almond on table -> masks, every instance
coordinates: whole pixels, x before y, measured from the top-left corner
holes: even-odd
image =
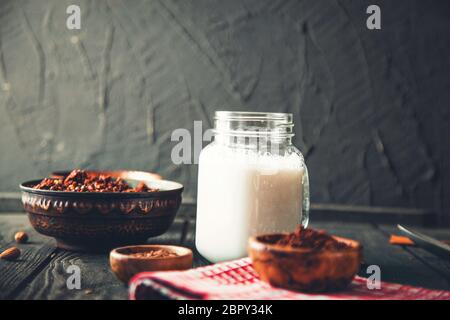
[[[14,260],[18,258],[20,256],[21,252],[17,247],[12,247],[8,249],[7,249],[0,254],[0,259],[10,260]]]
[[[29,238],[27,233],[23,231],[20,231],[15,233],[14,238],[17,243],[25,243],[27,242]]]

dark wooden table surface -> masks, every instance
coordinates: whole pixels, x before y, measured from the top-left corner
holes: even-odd
[[[127,287],[117,280],[110,270],[107,254],[87,254],[64,251],[55,247],[55,242],[51,239],[40,235],[33,231],[25,214],[0,214],[0,249],[5,249],[15,244],[13,240],[14,233],[19,230],[26,230],[30,236],[30,243],[18,245],[22,251],[22,255],[18,261],[0,260],[0,298],[5,299],[127,299]],[[394,226],[363,223],[312,222],[310,227],[324,229],[331,233],[361,241],[364,247],[364,263],[360,272],[360,276],[366,276],[366,266],[374,264],[380,266],[382,280],[431,288],[450,290],[450,262],[441,259],[419,248],[395,246],[388,244],[389,235],[395,231]],[[148,243],[174,244],[194,247],[193,237],[196,224],[186,217],[186,220],[178,219],[167,233],[154,239],[149,239]],[[67,278],[71,275],[65,272],[72,263],[81,268],[81,290],[68,290],[66,284]],[[422,229],[425,233],[442,239],[450,239],[450,229]],[[195,266],[206,264],[199,256],[195,260]]]

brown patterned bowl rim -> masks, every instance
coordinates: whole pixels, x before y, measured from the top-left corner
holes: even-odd
[[[151,182],[157,185],[173,185],[173,188],[170,188],[152,192],[103,192],[70,192],[66,191],[44,190],[33,188],[34,185],[36,185],[44,179],[37,179],[24,182],[20,185],[20,191],[43,196],[60,197],[90,199],[95,198],[121,199],[144,198],[158,198],[167,196],[181,194],[185,187],[180,183],[168,180],[155,180]]]

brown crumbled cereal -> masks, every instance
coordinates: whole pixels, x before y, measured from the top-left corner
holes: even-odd
[[[89,173],[83,170],[76,169],[71,172],[63,179],[45,178],[33,188],[45,190],[77,192],[156,192],[158,189],[148,187],[144,182],[140,182],[134,189],[125,181],[121,177],[115,178],[108,175],[96,175],[92,173]]]

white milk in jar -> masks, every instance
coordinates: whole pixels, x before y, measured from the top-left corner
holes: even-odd
[[[215,119],[215,140],[201,152],[199,163],[196,239],[197,250],[207,259],[213,262],[235,259],[247,256],[247,243],[250,236],[263,233],[282,232],[292,232],[300,222],[306,226],[308,220],[309,200],[309,190],[307,170],[302,155],[291,143],[293,123],[291,114],[278,113],[228,112],[217,112]]]

